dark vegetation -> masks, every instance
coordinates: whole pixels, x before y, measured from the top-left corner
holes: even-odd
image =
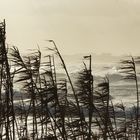
[[[76,82],[73,83],[70,76],[64,61],[53,39],[48,41],[53,44],[55,48],[47,48],[55,53],[59,58],[66,75],[66,77],[61,79],[57,77],[54,55],[45,56],[45,61],[42,63],[42,55],[39,49],[30,55],[22,57],[17,47],[11,48],[5,45],[5,21],[0,24],[0,139],[13,140],[19,139],[20,140],[54,140],[58,139],[69,140],[97,140],[101,139],[106,140],[110,139],[117,140],[130,140],[134,139],[138,140],[140,136],[139,125],[139,95],[137,73],[136,68],[136,64],[139,64],[140,58],[132,58],[129,60],[121,60],[120,72],[123,73],[124,79],[134,81],[136,88],[136,99],[137,103],[130,112],[126,112],[126,108],[123,103],[117,104],[113,104],[110,92],[109,78],[106,76],[101,83],[95,86],[91,66],[91,56],[84,56],[83,69],[78,75]],[[16,92],[13,90],[16,84],[22,86],[20,94],[20,98],[18,101],[18,107],[15,101]]]

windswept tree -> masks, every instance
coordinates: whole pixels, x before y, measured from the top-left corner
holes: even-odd
[[[124,74],[123,75],[124,79],[129,80],[135,82],[136,92],[136,98],[137,102],[136,105],[137,103],[136,108],[136,126],[135,130],[136,134],[136,140],[139,139],[139,92],[138,81],[138,77],[136,68],[136,64],[135,60],[133,56],[130,56],[130,59],[122,60],[121,63],[122,64],[120,68],[120,72]]]
[[[115,131],[116,131],[116,118],[114,106],[112,102],[112,96],[110,94],[110,87],[109,78],[106,76],[102,82],[100,82],[97,86],[97,88],[94,94],[94,98],[95,112],[96,116],[95,117],[95,122],[99,128],[99,136],[105,140],[110,139],[117,139]]]
[[[79,126],[81,130],[82,131],[84,131],[85,123],[85,118],[83,116],[83,111],[81,110],[77,95],[76,96],[76,92],[73,84],[69,73],[67,69],[66,65],[62,56],[57,47],[56,43],[52,40],[47,40],[50,42],[54,45],[54,48],[49,48],[47,49],[53,51],[57,56],[58,54],[59,59],[60,57],[61,65],[62,65],[67,77],[68,81],[70,84],[72,91],[72,92],[74,96],[74,99],[76,104],[75,108],[76,107],[75,109],[77,110],[79,117],[80,121],[79,119],[80,122],[79,123],[80,125]],[[81,132],[81,136],[82,134],[84,139],[84,134],[82,133]]]
[[[4,110],[0,110],[1,118],[3,118],[3,122],[5,121],[5,130],[6,139],[9,140],[15,139],[15,117],[14,104],[13,100],[14,102],[13,96],[14,98],[13,85],[13,73],[12,75],[9,62],[8,51],[8,47],[6,45],[6,41],[5,43],[6,37],[6,27],[5,20],[1,23],[0,24],[0,71],[1,75],[0,76],[1,78],[0,83],[1,81],[0,90],[0,103],[4,108]],[[2,102],[2,98],[2,92],[3,92],[5,97],[4,98]]]
[[[79,100],[79,102],[81,105],[83,109],[84,110],[88,113],[88,120],[89,118],[88,127],[88,138],[89,140],[92,139],[92,134],[93,136],[92,130],[92,126],[93,110],[93,78],[91,66],[91,55],[89,56],[84,56],[84,60],[85,59],[89,61],[89,64],[86,64],[84,61],[84,68],[79,74],[78,79],[76,83],[77,89],[77,96]],[[86,116],[87,114],[85,114],[85,118]]]
[[[25,125],[27,128],[27,119],[29,114],[31,113],[33,117],[32,128],[32,135],[33,139],[37,138],[38,136],[37,132],[38,132],[37,111],[37,95],[39,91],[38,90],[37,80],[39,76],[39,73],[41,54],[39,51],[35,53],[30,56],[22,58],[17,48],[15,47],[14,46],[11,50],[11,53],[12,61],[15,67],[15,71],[14,72],[17,76],[18,74],[18,79],[16,79],[16,83],[20,83],[19,82],[23,84],[23,88],[24,90],[28,95],[31,98],[30,103],[28,110],[25,115]]]

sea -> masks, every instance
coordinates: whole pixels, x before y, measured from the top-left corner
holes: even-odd
[[[96,54],[92,54],[92,63],[91,61],[92,67],[92,72],[94,80],[94,87],[96,87],[98,83],[102,82],[106,76],[107,76],[109,80],[110,90],[110,95],[112,98],[113,103],[116,104],[123,103],[126,108],[132,107],[132,106],[136,105],[136,90],[135,81],[131,80],[125,80],[119,68],[121,64],[120,63],[121,60],[126,58],[123,56],[113,56],[110,54],[102,54],[98,55]],[[63,58],[67,69],[73,83],[74,84],[76,80],[76,77],[80,71],[81,72],[84,68],[84,66],[83,62],[85,63],[88,68],[89,66],[89,60],[82,59],[85,54],[77,54],[75,55],[62,55]],[[57,76],[60,80],[61,79],[67,78],[65,74],[65,72],[61,63],[61,61],[58,56],[55,56],[55,64]],[[138,83],[140,83],[140,75],[139,77],[140,70],[140,66],[136,64],[136,68],[138,77]],[[21,85],[17,85],[19,86],[15,87],[15,90],[19,91],[21,91]],[[128,60],[131,57],[127,57]],[[17,96],[18,96],[18,94],[14,95]],[[67,80],[69,83],[68,79]],[[140,89],[140,84],[139,87]]]
[[[130,59],[130,57],[118,56],[113,56],[109,54],[109,57],[106,53],[105,56],[103,55],[97,56],[96,54],[95,58],[93,55],[92,62],[92,73],[94,78],[94,82],[95,86],[99,83],[103,81],[106,76],[107,76],[109,80],[110,90],[110,94],[112,98],[113,103],[116,104],[123,103],[126,108],[129,108],[134,106],[135,104],[136,106],[136,88],[135,81],[131,80],[126,80],[123,75],[120,71],[120,67],[121,65],[120,61],[124,59]],[[72,61],[71,61],[66,58],[67,68],[71,76],[71,77],[75,75],[84,68],[83,61],[87,66],[88,68],[89,64],[89,61],[86,60],[86,63],[84,59],[80,59],[76,61],[76,59]],[[140,66],[138,65],[136,65],[137,75],[138,83],[140,83],[140,75],[139,77],[140,70]],[[106,55],[107,58],[105,58]],[[140,89],[140,84],[139,87]]]

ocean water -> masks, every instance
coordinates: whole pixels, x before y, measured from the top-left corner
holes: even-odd
[[[112,98],[112,100],[114,104],[121,103],[123,102],[124,105],[129,108],[135,105],[136,105],[136,91],[135,82],[131,80],[124,80],[122,75],[119,70],[119,63],[114,62],[112,63],[109,62],[105,63],[98,63],[92,64],[92,73],[94,77],[94,81],[95,85],[100,82],[103,81],[105,76],[107,76],[109,78],[110,86],[110,94]],[[70,63],[69,64],[67,67],[68,70],[71,75],[74,76],[83,68],[82,64]],[[139,83],[140,79],[139,74],[140,69],[139,65],[138,67],[137,65],[138,81]],[[140,85],[139,86],[140,88]]]
[[[118,67],[119,67],[117,63],[107,62],[109,63],[96,63],[92,64],[92,73],[94,77],[94,83],[95,85],[102,81],[106,75],[107,76],[108,76],[110,83],[110,94],[112,98],[112,100],[114,104],[120,103],[124,102],[123,103],[127,108],[129,108],[135,104],[136,104],[136,96],[135,83],[131,81],[127,81],[123,79],[122,75],[119,71]],[[83,64],[78,61],[71,61],[68,63],[66,63],[67,68],[70,75],[73,83],[74,83],[76,79],[75,78],[79,72],[83,69]],[[57,77],[60,78],[66,78],[65,73],[61,65],[58,65],[56,69]],[[19,104],[20,92],[17,92],[17,94],[14,94],[17,96],[17,100],[14,101],[15,105],[17,105]],[[32,123],[32,118],[30,115],[28,119],[29,124],[33,124]],[[29,99],[24,99],[27,103],[28,107],[29,105]],[[32,128],[31,125],[29,125],[29,130],[31,133]],[[20,86],[15,88],[20,91],[20,88],[21,85],[17,85]],[[20,123],[21,127],[23,126],[22,122]],[[41,130],[41,126],[39,126],[39,131]],[[139,81],[139,76],[138,79]],[[19,98],[18,96],[19,94]]]
[[[104,80],[105,75],[106,76],[109,78],[110,84],[110,94],[112,97],[113,104],[114,103],[119,103],[123,102],[126,107],[129,107],[134,105],[135,103],[136,105],[136,94],[135,83],[132,81],[130,81],[124,80],[122,75],[119,70],[119,65],[118,60],[116,61],[109,61],[103,62],[103,60],[101,60],[97,62],[92,61],[92,73],[94,77],[94,81],[95,85]],[[77,74],[84,68],[83,61],[84,60],[76,59],[72,60],[70,59],[69,61],[66,59],[65,63],[68,71],[71,77],[73,83],[75,82]],[[59,59],[57,59],[56,64],[56,71],[58,79],[60,78],[61,79],[67,78],[64,70]],[[15,89],[20,91],[22,86],[20,84],[16,86]],[[139,74],[140,70],[140,66],[137,66],[137,73]],[[88,61],[84,63],[86,63],[88,68],[89,61],[88,63]],[[138,81],[140,81],[140,79],[138,75]],[[18,96],[18,94],[15,95]]]

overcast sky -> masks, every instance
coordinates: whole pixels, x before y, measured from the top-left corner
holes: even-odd
[[[106,53],[121,54],[123,53],[140,54],[140,0],[0,0],[0,20],[6,18],[7,30],[7,43],[15,45],[19,47],[19,49],[24,50],[24,51],[30,48],[37,48],[37,43],[42,47],[48,46],[48,43],[44,41],[47,39],[51,39],[55,40],[58,45],[60,50],[63,54],[88,53],[92,52],[99,53]]]

